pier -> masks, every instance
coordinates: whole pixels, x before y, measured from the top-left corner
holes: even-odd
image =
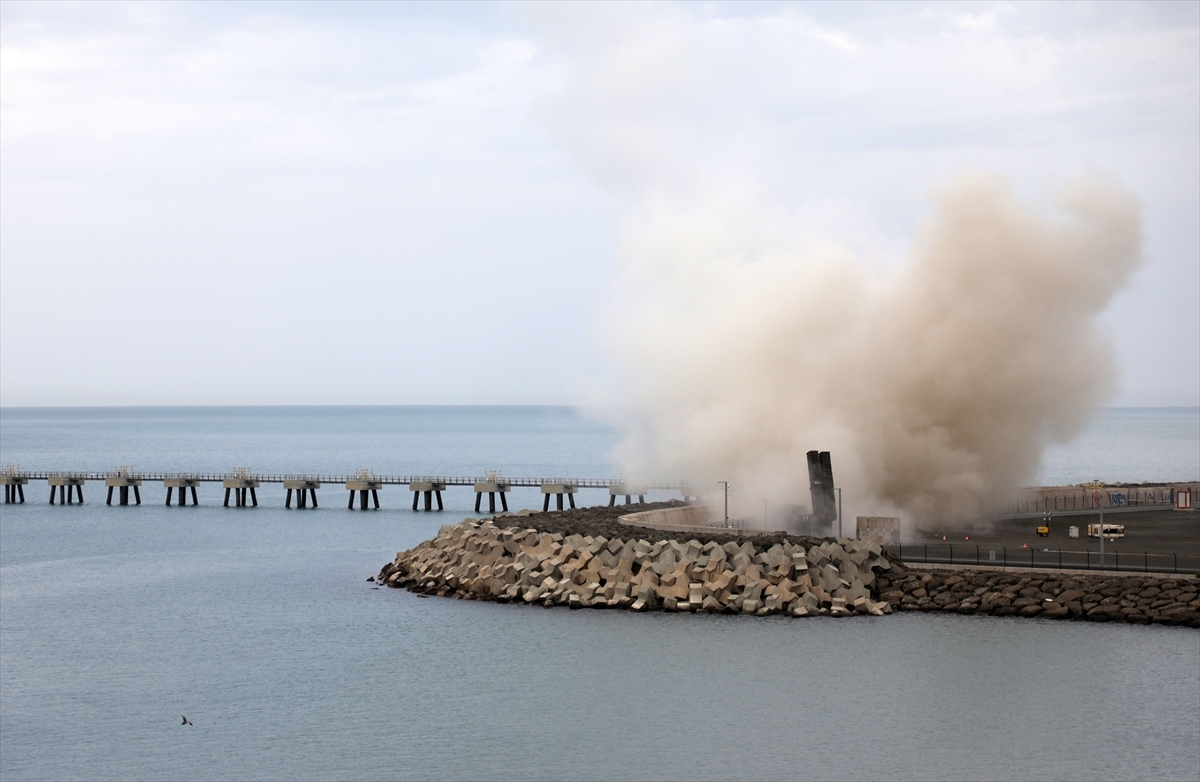
[[[518,487],[539,489],[544,496],[544,509],[548,509],[553,495],[558,509],[576,507],[574,496],[581,488],[608,491],[610,503],[623,494],[627,504],[634,495],[642,502],[649,490],[691,492],[681,481],[633,484],[617,479],[511,478],[493,471],[481,476],[396,476],[377,475],[368,470],[359,470],[353,475],[309,474],[260,474],[241,468],[229,473],[187,473],[141,472],[123,467],[111,472],[22,471],[9,466],[0,474],[5,488],[5,503],[25,503],[24,488],[32,481],[45,481],[51,490],[50,504],[83,504],[83,487],[88,482],[103,482],[107,489],[106,505],[141,505],[140,487],[160,482],[165,490],[165,504],[169,507],[176,496],[178,506],[187,506],[189,491],[193,507],[199,504],[198,488],[203,484],[220,484],[224,491],[223,507],[258,507],[257,489],[276,483],[285,490],[284,507],[300,509],[318,507],[317,490],[324,484],[343,484],[349,493],[348,509],[364,510],[381,508],[379,492],[386,486],[402,486],[413,493],[412,511],[444,511],[443,493],[454,487],[467,487],[475,493],[475,510],[479,513],[484,493],[488,496],[488,513],[496,513],[498,494],[502,511],[510,510],[506,495]]]

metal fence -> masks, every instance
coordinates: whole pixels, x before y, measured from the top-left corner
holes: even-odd
[[[940,543],[924,544],[901,544],[884,546],[885,550],[906,562],[971,566],[1014,567],[1036,569],[1097,570],[1154,573],[1200,573],[1200,556],[1143,552],[1108,548],[1102,558],[1098,552],[1086,550],[992,547],[984,545],[971,545]]]
[[[1148,494],[1105,491],[1098,503],[1090,493],[1059,494],[1048,496],[1029,496],[1018,498],[1010,508],[1011,513],[1024,514],[1046,512],[1088,511],[1101,509],[1130,508],[1136,507],[1148,509],[1161,508],[1173,508],[1175,500],[1173,492]]]

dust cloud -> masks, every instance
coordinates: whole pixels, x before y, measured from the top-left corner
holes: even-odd
[[[970,521],[999,508],[1015,487],[1033,479],[1044,446],[1074,436],[1093,409],[1113,394],[1115,374],[1109,341],[1097,318],[1141,261],[1141,210],[1135,198],[1115,182],[1097,178],[1075,182],[1060,192],[1050,213],[1018,200],[998,175],[976,174],[955,179],[932,194],[932,211],[917,228],[909,256],[888,274],[875,271],[846,251],[834,247],[802,248],[789,241],[787,222],[753,202],[740,209],[723,198],[677,210],[663,199],[639,209],[626,228],[622,272],[601,331],[641,414],[621,422],[627,434],[616,455],[628,475],[685,477],[703,487],[731,481],[735,515],[762,519],[765,503],[809,503],[805,451],[831,450],[837,483],[845,489],[846,514],[897,514],[922,526]]]
[[[873,59],[802,15],[787,12],[758,19],[711,18],[679,6],[633,4],[617,8],[538,6],[550,50],[569,64],[563,90],[546,105],[548,120],[570,144],[578,160],[628,207],[620,239],[618,275],[596,330],[616,370],[611,398],[586,397],[588,405],[626,404],[636,412],[616,421],[626,435],[614,456],[628,477],[680,478],[718,494],[717,480],[731,482],[731,512],[751,520],[766,518],[765,505],[810,504],[805,452],[830,450],[836,484],[844,489],[845,515],[897,514],[919,525],[955,523],[984,515],[1034,477],[1044,447],[1075,435],[1095,407],[1113,397],[1116,374],[1109,340],[1098,318],[1142,261],[1140,203],[1118,183],[1096,175],[1066,186],[1046,204],[1019,200],[1003,177],[989,173],[962,174],[936,189],[910,244],[867,257],[882,245],[873,219],[844,221],[837,204],[911,197],[904,171],[924,178],[919,148],[906,157],[880,158],[875,149],[894,146],[880,114],[858,114],[876,135],[863,142],[865,126],[827,124],[836,112],[930,89],[903,60]],[[894,173],[865,176],[881,160],[890,160]],[[910,116],[933,137],[939,126]],[[875,93],[854,92],[864,84],[882,84]],[[939,96],[927,105],[940,107],[954,98]],[[974,94],[968,79],[957,99]]]

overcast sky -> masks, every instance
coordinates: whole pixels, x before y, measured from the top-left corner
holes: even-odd
[[[883,271],[901,264],[933,187],[974,169],[1001,173],[1026,199],[1045,203],[1070,178],[1102,171],[1125,184],[1143,203],[1147,263],[1106,314],[1123,375],[1117,405],[1200,405],[1200,3],[1169,4],[659,4],[549,5],[366,3],[64,4],[0,2],[0,405],[183,404],[525,404],[624,401],[599,316],[619,306],[622,238],[638,208],[655,199],[684,200],[705,189],[739,187],[772,193],[806,242],[842,245]]]

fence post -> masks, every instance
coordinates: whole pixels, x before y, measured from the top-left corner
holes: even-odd
[[[977,568],[980,564],[980,548],[977,544]]]
[[[1033,569],[1034,567],[1034,547],[1030,547],[1030,568]]]
[[[952,566],[954,563],[953,549],[953,545],[951,543],[949,546],[950,554],[949,559]]]
[[[1062,567],[1062,552],[1061,547],[1058,551],[1059,568],[1061,571]]]
[[[927,543],[922,545],[924,545],[924,561],[927,565],[928,561],[928,547]]]
[[[1007,567],[1007,561],[1006,546],[1002,546],[1003,556],[1003,565],[1006,569]]]
[[[1114,569],[1119,572],[1119,551],[1114,551]],[[1101,530],[1102,535],[1104,530]]]
[[[903,545],[901,542],[899,545],[899,553],[898,557],[902,562],[903,560]]]
[[[1177,552],[1173,552],[1174,561],[1173,572],[1177,574],[1178,570],[1177,569]]]
[[[1148,553],[1144,551],[1144,572],[1148,572]]]
[[[1086,561],[1086,569],[1090,571],[1090,550],[1086,550],[1085,553],[1087,558]]]

